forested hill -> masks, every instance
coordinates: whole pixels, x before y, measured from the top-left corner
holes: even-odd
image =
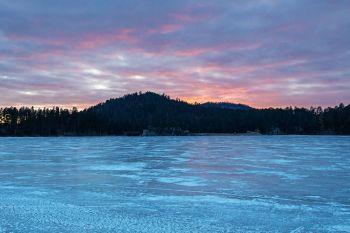
[[[211,102],[207,102],[202,104],[201,105],[201,106],[211,108],[220,108],[224,109],[239,110],[248,110],[253,108],[247,105],[241,104],[236,104],[224,102],[217,102],[219,103]]]
[[[315,108],[307,109],[303,108],[267,109],[255,109],[245,105],[235,105],[224,103],[194,104],[190,104],[177,99],[171,99],[167,96],[150,92],[129,94],[120,98],[112,99],[82,111],[53,108],[38,109],[23,107],[18,109],[13,107],[0,109],[0,135],[9,136],[23,136],[28,135],[32,136],[77,135],[140,135],[145,129],[149,131],[164,135],[169,134],[216,133],[244,133],[248,131],[255,131],[264,134],[350,134],[350,105],[346,106],[342,104],[333,108]]]

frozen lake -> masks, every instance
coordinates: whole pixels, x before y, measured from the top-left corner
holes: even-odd
[[[206,137],[73,137],[39,138],[0,138],[0,232],[201,232],[350,232],[350,137],[324,136],[266,136]]]

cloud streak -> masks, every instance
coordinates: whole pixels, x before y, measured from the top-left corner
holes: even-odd
[[[27,1],[0,1],[0,106],[23,105],[49,106],[56,105],[68,107],[77,106],[81,108],[131,92],[148,90],[164,93],[193,102],[214,101],[226,101],[246,103],[256,107],[301,106],[319,105],[326,106],[350,102],[350,16],[350,3],[346,1],[271,1],[267,0],[241,1],[220,0],[216,1],[138,1],[86,0],[68,1],[39,0]]]

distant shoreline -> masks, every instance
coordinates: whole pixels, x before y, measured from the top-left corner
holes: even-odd
[[[152,135],[148,136],[138,135],[0,135],[0,138],[24,138],[28,137],[33,138],[38,138],[42,137],[46,138],[65,137],[73,137],[71,138],[80,137],[141,137],[145,138],[150,137],[148,138],[155,137],[242,137],[255,136],[253,137],[268,136],[272,136],[270,137],[277,136],[342,136],[349,137],[350,135],[344,134],[260,134],[238,133],[234,134],[226,133],[193,133],[195,134],[183,135]]]
[[[176,99],[172,99],[168,96],[150,92],[129,94],[119,98],[111,99],[81,111],[74,109],[62,109],[58,107],[50,109],[37,109],[25,107],[19,108],[0,108],[0,135],[5,136],[101,136],[109,135],[144,136],[215,136],[276,135],[294,134],[299,135],[350,135],[350,104],[346,106],[342,103],[332,108],[323,109],[320,107],[307,109],[295,107],[290,107],[283,109],[256,109],[241,104],[223,103],[192,104]]]

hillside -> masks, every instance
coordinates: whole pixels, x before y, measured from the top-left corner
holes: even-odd
[[[225,102],[207,102],[200,105],[203,107],[210,108],[219,108],[223,109],[238,110],[250,110],[253,108],[247,105],[241,104],[237,104]]]
[[[198,104],[194,105],[180,100],[175,100],[165,95],[161,95],[150,92],[144,93],[136,93],[127,95],[120,98],[112,99],[92,107],[86,110],[86,114],[92,114],[96,116],[96,119],[99,119],[101,125],[108,121],[108,128],[117,131],[142,131],[143,129],[154,128],[158,129],[173,128],[177,128],[191,131],[192,132],[214,132],[220,128],[220,132],[225,131],[215,119],[216,117],[218,120],[219,115],[227,115],[230,111],[213,108],[208,108]]]
[[[196,133],[226,133],[230,134],[237,133],[245,133],[249,131],[258,131],[264,134],[350,134],[350,105],[346,106],[342,104],[333,108],[315,108],[307,109],[303,108],[267,109],[255,109],[245,105],[239,105],[224,103],[190,104],[180,100],[150,92],[129,94],[119,98],[111,99],[82,111],[54,108],[35,109],[26,107],[18,108],[13,107],[0,109],[0,135],[15,136],[23,136],[27,135],[34,136],[69,135],[140,135],[145,129],[158,135],[180,135]]]

